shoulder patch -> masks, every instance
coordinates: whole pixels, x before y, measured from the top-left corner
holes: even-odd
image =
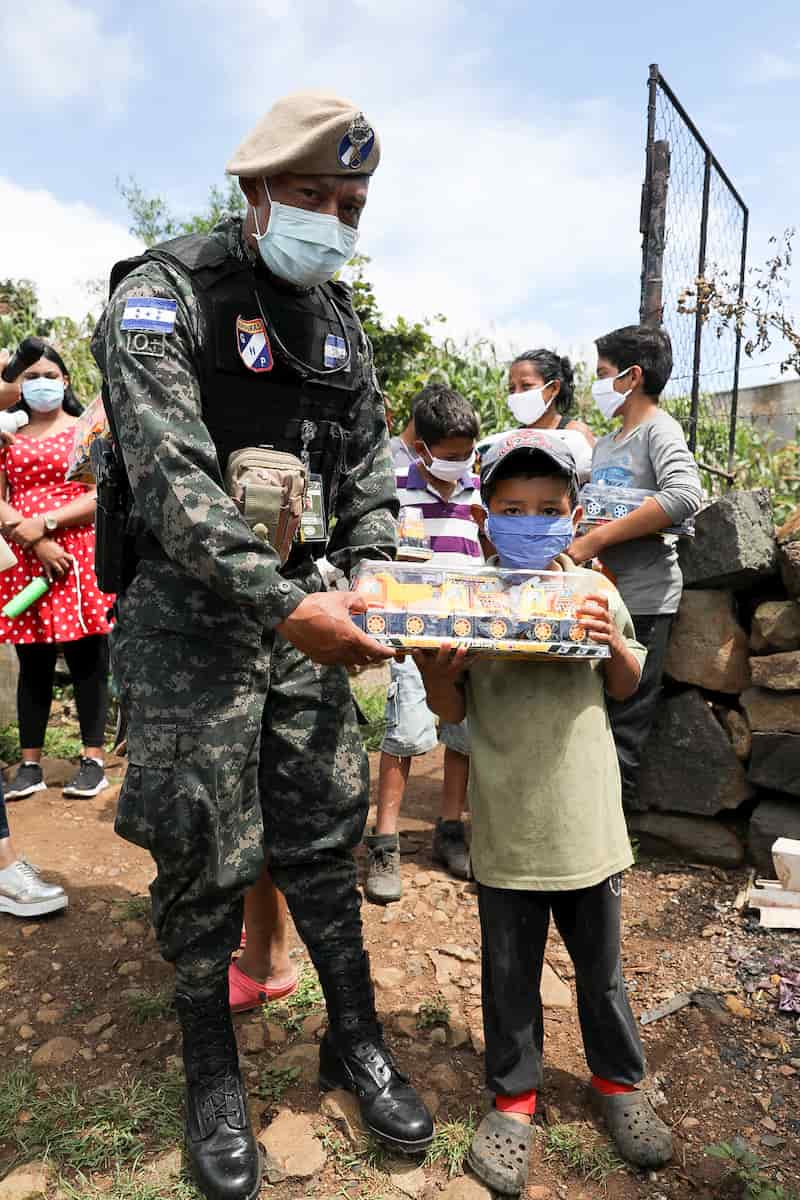
[[[177,301],[151,296],[127,297],[120,328],[124,331],[137,331],[168,334],[173,331],[176,319]]]

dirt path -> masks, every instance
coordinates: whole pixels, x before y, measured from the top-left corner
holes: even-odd
[[[150,859],[113,835],[114,792],[89,801],[66,801],[52,790],[9,807],[13,835],[29,858],[70,892],[69,913],[28,925],[0,916],[0,1041],[4,1072],[0,1093],[0,1175],[13,1161],[43,1159],[43,1142],[50,1140],[52,1162],[62,1164],[63,1180],[46,1184],[47,1197],[113,1196],[119,1200],[182,1200],[195,1194],[168,1176],[175,1167],[178,1038],[168,1008],[171,970],[158,957],[142,901],[151,877]],[[531,1198],[713,1198],[743,1194],[728,1174],[729,1163],[704,1153],[707,1146],[742,1138],[787,1190],[800,1173],[800,1036],[795,1017],[778,1013],[771,960],[798,956],[792,934],[763,934],[732,908],[743,874],[645,863],[631,871],[626,881],[624,949],[632,1002],[637,1014],[680,992],[705,989],[723,998],[710,1008],[693,1005],[644,1028],[651,1087],[661,1115],[675,1126],[675,1165],[651,1175],[613,1170],[608,1144],[589,1122],[583,1095],[586,1082],[569,960],[557,936],[550,945],[548,960],[572,993],[569,1006],[546,1009],[546,1074],[542,1120],[531,1170]],[[442,770],[438,752],[413,769],[402,826],[404,901],[387,909],[364,905],[364,927],[376,977],[379,1008],[398,1059],[428,1096],[443,1130],[440,1149],[457,1157],[471,1108],[480,1112],[482,1083],[478,924],[474,890],[434,871],[428,853]],[[334,1103],[321,1104],[315,1081],[316,1042],[324,1024],[313,979],[310,974],[297,1004],[236,1019],[258,1126],[283,1109],[308,1116],[298,1125],[282,1114],[271,1148],[276,1157],[310,1133],[313,1153],[299,1155],[311,1176],[280,1179],[263,1191],[277,1200],[294,1198],[437,1196],[475,1200],[488,1195],[458,1173],[448,1184],[445,1160],[411,1171],[366,1149]],[[0,1181],[0,1198],[25,1195]],[[137,1097],[135,1079],[152,1089]],[[78,1085],[70,1101],[62,1085]]]

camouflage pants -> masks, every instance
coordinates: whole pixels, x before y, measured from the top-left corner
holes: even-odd
[[[274,880],[286,896],[295,924],[317,966],[361,954],[362,936],[353,849],[361,839],[368,807],[368,773],[345,669],[316,666],[281,638],[265,642],[261,649],[169,631],[129,627],[123,622],[114,630],[113,645],[114,672],[128,716],[128,773],[119,799],[116,832],[150,850],[158,871],[151,888],[154,924],[164,958],[175,963],[177,987],[197,995],[209,991],[222,979],[240,936],[244,890],[258,878],[266,850]]]

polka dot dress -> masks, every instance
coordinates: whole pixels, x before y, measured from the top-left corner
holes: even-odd
[[[110,627],[105,615],[115,598],[99,591],[94,570],[94,523],[60,530],[52,536],[75,561],[72,569],[64,579],[55,580],[46,594],[19,617],[10,620],[0,615],[0,641],[22,644],[71,642],[92,634],[107,634]],[[88,489],[84,484],[64,481],[75,431],[70,428],[49,437],[37,439],[18,435],[14,444],[0,452],[0,468],[7,477],[7,501],[24,517],[41,517],[60,508],[85,494]],[[10,543],[18,565],[0,574],[0,608],[34,579],[43,575],[43,567],[34,553]],[[75,570],[80,576],[81,611],[85,628],[80,625]]]

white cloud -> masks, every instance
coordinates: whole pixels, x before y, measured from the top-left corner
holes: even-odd
[[[771,83],[792,81],[800,79],[800,52],[793,58],[770,51],[761,51],[755,58],[748,73],[752,82],[759,83]]]
[[[584,102],[555,108],[536,95],[528,80],[496,81],[497,63],[487,56],[502,14],[483,13],[477,28],[458,0],[408,0],[401,6],[377,0],[344,0],[333,15],[326,2],[254,1],[243,10],[222,12],[213,0],[192,0],[195,23],[215,45],[226,94],[244,133],[277,96],[300,87],[326,87],[353,98],[376,124],[384,145],[381,166],[373,181],[359,249],[372,258],[369,274],[384,312],[414,317],[446,312],[450,334],[493,331],[508,344],[507,329],[522,346],[550,335],[561,344],[600,331],[589,322],[602,312],[601,326],[618,316],[619,292],[629,297],[622,320],[634,319],[638,306],[639,244],[638,223],[643,153],[639,123],[624,129],[625,115],[606,102]]]
[[[87,205],[79,203],[64,204],[47,191],[22,188],[0,176],[0,261],[3,277],[30,279],[36,284],[43,312],[48,316],[65,315],[79,320],[97,303],[88,284],[99,278],[107,281],[110,267],[115,261],[141,251],[141,244],[123,227],[109,220]]]
[[[30,0],[17,4],[9,2],[0,5],[0,43],[3,47],[4,70],[8,81],[28,100],[42,106],[79,99],[102,97],[102,113],[112,115],[119,111],[130,83],[142,74],[142,66],[130,35],[102,29],[98,13],[90,6],[77,0]]]

